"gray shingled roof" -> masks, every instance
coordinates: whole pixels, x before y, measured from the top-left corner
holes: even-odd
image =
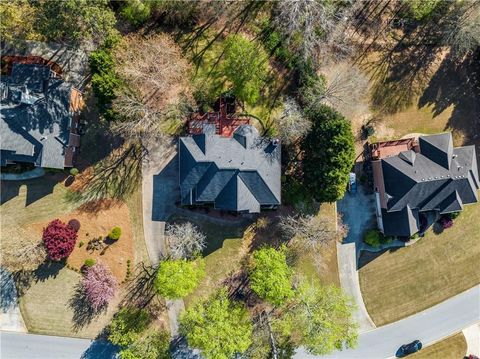
[[[46,66],[15,63],[13,67],[11,76],[1,76],[2,95],[0,117],[1,145],[1,164],[5,165],[7,161],[14,161],[31,162],[38,166],[52,168],[64,168],[65,158],[65,152],[69,139],[69,128],[72,118],[70,110],[70,98],[72,86],[61,80],[50,77],[50,69]]]
[[[281,196],[280,175],[281,171],[280,156],[280,145],[273,145],[270,140],[260,137],[256,129],[249,125],[241,125],[234,133],[232,137],[223,137],[206,130],[203,134],[179,138],[179,159],[181,202],[185,205],[212,203],[216,208],[234,211],[245,211],[256,213],[260,211],[261,206],[274,206],[280,204]]]
[[[441,214],[462,210],[464,204],[478,202],[478,195],[477,191],[480,187],[479,175],[474,146],[454,148],[451,133],[444,133],[435,135],[423,136],[419,137],[420,152],[406,151],[401,153],[397,156],[388,157],[381,160],[387,203],[387,208],[383,210],[384,230],[386,234],[405,236],[410,236],[418,231],[418,214],[427,211],[437,211]],[[412,223],[417,221],[417,226]],[[411,220],[413,215],[415,221]]]

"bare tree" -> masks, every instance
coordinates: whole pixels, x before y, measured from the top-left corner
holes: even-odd
[[[198,228],[198,227],[189,222],[178,224],[169,224],[166,229],[165,234],[170,256],[176,259],[183,259],[181,258],[189,259],[193,258],[205,248],[206,244],[206,237]]]
[[[114,131],[128,137],[143,137],[154,134],[175,132],[175,126],[180,127],[182,121],[191,110],[190,106],[191,98],[189,86],[190,72],[190,65],[182,55],[179,47],[169,35],[161,34],[144,37],[137,34],[126,37],[119,47],[115,54],[119,76],[124,80],[125,85],[117,90],[117,98],[114,102],[114,108],[124,119],[114,126]]]
[[[314,107],[319,104],[326,104],[331,106],[343,113],[348,111],[348,109],[359,104],[367,95],[369,84],[368,78],[355,66],[347,63],[337,66],[329,66],[324,75],[326,82],[316,81],[312,87],[305,87],[301,92],[302,100],[310,107]]]
[[[314,58],[315,55],[324,54],[328,51],[334,49],[337,56],[348,54],[351,51],[345,35],[345,31],[349,17],[352,2],[347,1],[341,7],[334,2],[319,0],[281,0],[276,3],[276,7],[274,11],[274,24],[278,28],[289,45],[299,46],[299,50],[305,59]]]
[[[307,134],[311,127],[311,123],[303,114],[299,106],[295,100],[287,96],[283,102],[283,110],[274,120],[278,129],[281,140],[286,144],[292,143]]]
[[[7,236],[3,236],[1,244],[1,266],[7,268],[10,272],[25,271],[31,271],[35,269],[46,260],[47,255],[40,237],[36,238],[26,231],[20,228],[16,228],[16,233],[11,233]]]
[[[300,215],[295,216],[289,215],[288,216],[282,217],[279,223],[280,229],[285,238],[301,245],[310,250],[317,250],[321,247],[325,246],[336,240],[340,234],[337,231],[335,220],[328,216]]]

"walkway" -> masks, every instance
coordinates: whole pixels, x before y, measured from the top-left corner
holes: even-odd
[[[325,356],[316,356],[308,354],[301,349],[296,353],[295,358],[302,359],[314,358],[323,359],[333,358],[338,359],[354,359],[358,358],[381,359],[394,357],[396,352],[401,345],[419,339],[425,347],[456,333],[480,321],[480,284],[468,290],[422,312],[385,326],[360,334],[357,348],[338,352]]]
[[[142,169],[142,188],[143,210],[144,236],[151,265],[156,266],[165,252],[165,241],[164,237],[165,223],[170,216],[175,210],[175,202],[179,199],[178,180],[178,163],[176,155],[176,151],[173,150],[168,153],[163,152],[163,147],[149,146],[148,151],[148,155],[143,164]],[[184,302],[181,300],[166,300],[167,304],[171,335],[174,337],[178,334],[178,316],[184,309]]]
[[[45,175],[45,172],[43,168],[38,167],[30,171],[28,171],[21,173],[1,173],[0,176],[0,180],[12,181],[27,180],[36,178],[41,177]]]
[[[465,329],[464,328],[463,332],[465,339],[467,343],[467,355],[471,355],[472,354],[477,356],[480,357],[480,323],[477,323]]]

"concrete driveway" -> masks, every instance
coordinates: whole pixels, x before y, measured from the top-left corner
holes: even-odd
[[[164,236],[165,224],[170,215],[174,213],[179,196],[178,160],[174,145],[169,148],[169,152],[165,152],[165,147],[157,147],[153,145],[148,148],[148,155],[145,159],[142,166],[142,189],[143,211],[144,235],[151,265],[157,266],[165,252],[165,240]],[[183,300],[166,300],[171,336],[176,336],[178,329],[178,316],[184,309],[184,304]]]
[[[354,316],[360,328],[360,333],[374,329],[375,325],[369,315],[364,304],[360,288],[357,266],[360,255],[364,231],[368,228],[372,228],[375,224],[375,208],[373,195],[368,193],[364,186],[359,185],[356,194],[346,193],[343,199],[337,202],[337,211],[342,214],[343,221],[349,228],[348,234],[342,243],[337,243],[337,256],[339,271],[340,282],[344,293],[352,297],[357,307]]]

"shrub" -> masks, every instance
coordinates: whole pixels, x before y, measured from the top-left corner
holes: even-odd
[[[72,228],[58,219],[51,221],[43,231],[43,236],[42,238],[47,252],[50,259],[54,261],[58,261],[67,257],[70,255],[74,248],[77,237],[77,232]]]
[[[377,230],[371,229],[366,232],[364,236],[364,242],[369,245],[373,247],[379,247],[381,243],[381,233]]]
[[[121,228],[117,226],[112,229],[108,235],[109,238],[113,240],[118,240],[120,238],[121,234]]]
[[[76,176],[79,174],[79,170],[76,168],[71,168],[69,172],[71,174],[69,175]]]
[[[68,226],[72,228],[76,232],[78,232],[81,226],[80,222],[76,219],[72,219],[68,222]]]
[[[95,265],[96,264],[96,260],[92,258],[89,258],[85,260],[84,265],[84,266],[88,268],[89,267],[91,267]]]
[[[79,243],[79,248],[81,248],[84,244],[83,240],[82,242],[81,240]]]
[[[82,280],[82,286],[85,296],[91,307],[95,310],[97,310],[105,306],[114,297],[117,287],[117,281],[110,271],[103,265],[100,262],[87,268],[84,276]]]
[[[454,220],[455,219],[459,216],[461,212],[453,212],[449,214],[450,219]]]
[[[445,216],[440,219],[440,224],[442,225],[443,229],[447,229],[453,226],[453,221],[449,216]]]

